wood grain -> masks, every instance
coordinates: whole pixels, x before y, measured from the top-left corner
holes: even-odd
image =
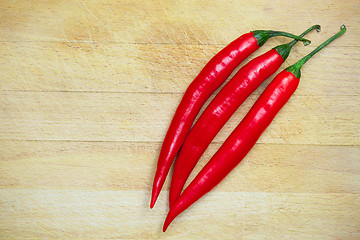
[[[50,91],[86,91],[109,92],[140,92],[163,93],[183,93],[189,84],[212,56],[222,49],[224,45],[168,45],[146,44],[110,44],[88,43],[48,42],[2,42],[0,46],[0,71],[4,74],[0,75],[0,86],[2,90]],[[294,94],[301,95],[357,95],[360,89],[357,76],[360,75],[360,68],[353,68],[359,60],[360,52],[359,48],[341,47],[341,39],[328,47],[312,59],[310,63],[303,68],[300,90]],[[312,33],[308,37],[315,38],[313,44],[305,47],[300,44],[296,45],[288,59],[278,71],[295,62],[327,38],[330,34]],[[286,43],[288,39],[274,39],[274,41],[267,44],[252,55],[252,57],[259,56],[277,44]],[[260,88],[256,93],[260,94],[264,88]],[[253,58],[248,58],[243,65]]]
[[[12,226],[2,228],[2,238],[29,238],[58,238],[63,239],[100,238],[105,237],[115,239],[144,238],[185,239],[199,239],[204,237],[221,236],[227,239],[245,238],[250,239],[295,238],[356,239],[358,235],[356,232],[359,209],[358,195],[350,194],[315,193],[311,194],[297,193],[250,193],[246,192],[236,193],[209,193],[200,204],[196,204],[188,210],[186,214],[179,216],[176,221],[177,227],[170,228],[167,233],[163,234],[161,229],[162,219],[165,213],[165,199],[161,198],[155,210],[149,211],[143,191],[122,191],[53,189],[55,190],[29,189],[11,189],[2,193],[2,205],[7,207],[2,212],[2,216],[7,216],[6,220],[2,217],[0,221],[2,226]],[[225,199],[228,204],[219,204]],[[194,223],[203,227],[194,227]]]
[[[3,139],[26,140],[56,140],[97,141],[162,141],[174,112],[183,94],[126,93],[54,92],[0,92],[2,104],[0,119],[0,132]],[[306,96],[294,96],[291,100],[282,110],[282,114],[278,115],[273,123],[261,137],[259,143],[325,144],[338,145],[359,145],[358,129],[360,122],[360,99],[356,96]],[[215,142],[223,141],[237,125],[259,95],[252,95],[224,127]]]
[[[42,0],[25,2],[11,1],[2,1],[0,6],[2,10],[0,25],[1,30],[0,39],[4,41],[86,41],[106,43],[110,42],[150,44],[154,43],[159,44],[169,43],[174,44],[227,44],[237,36],[256,29],[270,29],[297,32],[302,32],[308,26],[315,24],[320,24],[326,33],[332,29],[336,29],[345,22],[351,29],[352,34],[347,34],[347,40],[342,40],[342,46],[358,46],[357,42],[360,31],[357,27],[360,10],[356,1],[348,1],[342,2],[310,1],[298,3],[284,0],[275,2],[263,1],[232,1],[228,3],[224,1],[214,1],[210,2],[203,0],[189,1],[189,0],[176,3],[167,1],[137,1],[127,0],[108,2],[101,2],[94,0],[83,1],[69,0],[54,2]]]
[[[48,189],[49,188],[90,189],[94,188],[112,190],[136,190],[149,191],[156,162],[161,143],[153,142],[76,142],[54,141],[19,141],[3,140],[1,153],[5,160],[0,163],[1,185],[5,188],[19,187]],[[238,168],[214,191],[236,192],[240,191],[259,192],[266,190],[266,192],[343,193],[355,193],[359,172],[359,163],[358,158],[360,149],[356,146],[330,146],[287,144],[257,144]],[[207,150],[190,178],[194,177],[220,146],[222,143],[213,143]],[[349,155],[345,159],[343,155]],[[318,175],[314,179],[312,175]],[[167,184],[164,190],[168,190]]]
[[[0,1],[0,239],[360,239],[360,93],[359,68],[360,9],[357,1],[209,1],[120,1],[70,0],[59,1],[32,0],[28,1]],[[280,71],[296,61],[337,31],[344,22],[348,32],[314,57],[303,67],[301,83],[297,91],[240,165],[212,191],[177,218],[166,233],[162,233],[162,224],[168,210],[169,177],[154,209],[149,209],[152,181],[161,144],[175,110],[186,88],[210,58],[231,41],[242,34],[255,29],[270,29],[287,31],[298,34],[313,24],[321,24],[322,31],[307,34],[312,43],[309,47],[297,44]],[[189,179],[193,179],[240,121],[273,77],[260,86],[227,123],[201,158]],[[279,44],[288,42],[286,38],[269,39],[265,45],[239,66]]]

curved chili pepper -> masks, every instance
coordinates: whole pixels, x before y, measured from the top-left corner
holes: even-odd
[[[253,59],[239,70],[236,74],[221,90],[204,111],[200,117],[196,122],[186,137],[176,160],[170,190],[169,198],[170,208],[179,196],[184,186],[186,181],[199,159],[215,136],[238,108],[259,86],[266,79],[276,72],[289,55],[292,47],[296,44],[297,40],[293,40],[292,42],[282,45],[276,47],[264,54]],[[299,36],[302,37],[314,29],[320,30],[320,25],[314,25]]]
[[[330,38],[306,56],[293,65],[287,68],[276,76],[273,80],[260,96],[248,113],[215,154],[185,190],[170,210],[165,221],[163,231],[165,231],[174,218],[213,188],[235,168],[247,154],[254,145],[262,133],[272,121],[276,115],[289,99],[296,89],[300,80],[300,69],[304,63],[308,61],[312,56],[338,37],[345,33],[346,27],[343,25],[340,32]]]
[[[163,230],[165,231],[174,218],[186,209],[192,204],[208,192],[224,179],[243,159],[254,145],[264,131],[270,124],[276,115],[287,102],[295,91],[300,81],[300,69],[310,58],[331,42],[345,33],[347,28],[343,24],[339,32],[327,40],[306,56],[301,59],[296,63],[278,74],[260,96],[253,106],[240,123],[230,135],[216,153],[184,191],[169,212],[165,221]]]
[[[276,36],[286,36],[301,41],[306,45],[310,43],[310,41],[288,33],[268,30],[258,30],[243,35],[236,39],[223,49],[210,60],[199,74],[188,87],[176,111],[166,135],[161,149],[153,184],[152,195],[150,206],[151,209],[154,205],[163,185],[171,165],[196,117],[201,108],[210,96],[227,78],[236,67],[247,57],[261,46],[270,38]]]

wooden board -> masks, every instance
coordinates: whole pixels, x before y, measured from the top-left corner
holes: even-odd
[[[358,67],[360,56],[359,38],[360,8],[357,1],[188,1],[112,1],[104,2],[91,0],[33,1],[0,1],[0,239],[352,239],[360,239],[360,71]],[[162,141],[175,110],[186,88],[210,58],[239,35],[255,29],[283,30],[298,34],[313,24],[321,24],[322,31],[307,34],[312,43],[309,47],[297,44],[280,71],[310,51],[337,31],[343,22],[348,27],[347,33],[310,60],[303,68],[301,83],[295,95],[282,110],[245,159],[221,184],[177,218],[166,233],[162,233],[162,225],[168,210],[169,178],[154,209],[149,209],[152,182]],[[221,145],[272,79],[272,77],[260,86],[227,123],[204,154],[191,176],[190,181]],[[282,37],[271,39],[239,67],[245,64],[251,59],[288,40]]]

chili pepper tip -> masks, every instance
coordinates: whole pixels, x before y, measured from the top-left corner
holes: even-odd
[[[150,209],[152,209],[154,207],[156,200],[156,198],[152,197],[150,205]]]
[[[165,232],[172,221],[172,220],[169,219],[169,217],[167,217],[164,223],[163,230],[163,232]]]

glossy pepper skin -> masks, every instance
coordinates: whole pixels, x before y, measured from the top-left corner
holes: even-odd
[[[289,55],[292,47],[297,41],[297,39],[287,44],[281,45],[253,59],[239,70],[234,76],[221,90],[208,106],[194,125],[185,139],[178,156],[176,160],[170,189],[169,198],[170,207],[178,198],[188,177],[203,153],[219,131],[239,107],[260,85],[266,79],[276,72]],[[314,29],[320,30],[320,25],[314,25],[299,36],[302,37]]]
[[[164,232],[175,217],[212,189],[226,177],[243,159],[254,145],[262,133],[271,122],[277,113],[290,97],[295,90],[298,84],[298,79],[287,74],[285,71],[278,75],[261,96],[237,128],[232,133],[208,163],[184,191],[173,205],[168,214],[164,224]],[[278,81],[283,82],[277,86]]]
[[[154,177],[150,207],[153,207],[165,181],[166,177],[173,162],[187,134],[191,127],[196,116],[206,101],[210,96],[227,78],[238,65],[247,57],[255,51],[271,37],[276,36],[287,36],[302,41],[309,45],[310,41],[291,34],[277,31],[258,30],[243,35],[236,39],[223,49],[210,60],[203,69],[186,90],[182,99],[175,113],[165,137],[160,153],[157,165],[157,169]]]
[[[306,56],[301,59],[296,63],[278,74],[260,96],[248,113],[215,154],[180,196],[168,213],[167,217],[164,224],[163,231],[165,231],[174,218],[182,212],[217,185],[223,179],[238,165],[251,149],[263,132],[270,124],[276,115],[287,102],[293,94],[297,88],[300,80],[300,68],[315,54],[331,42],[346,32],[346,27],[343,25],[340,32],[330,38]]]

